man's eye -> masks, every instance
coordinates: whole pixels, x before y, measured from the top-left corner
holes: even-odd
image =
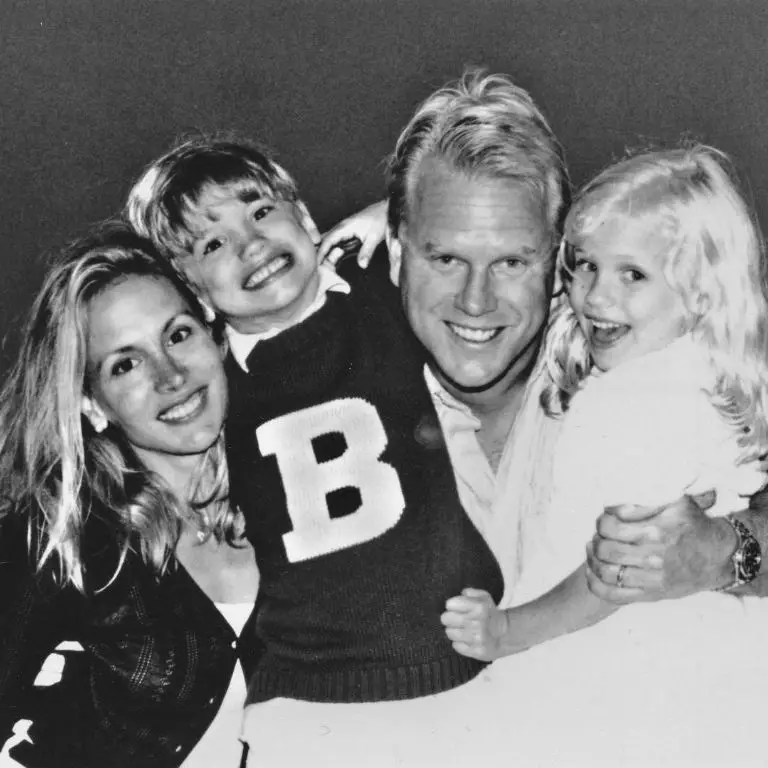
[[[456,260],[453,256],[446,254],[440,254],[432,257],[432,262],[440,266],[448,266],[453,264]]]
[[[259,221],[263,219],[273,210],[274,210],[274,206],[270,205],[263,205],[258,207],[253,211],[252,216],[255,221]]]
[[[514,272],[518,271],[526,266],[526,262],[522,259],[515,257],[506,258],[502,263],[504,269],[509,272]]]
[[[132,358],[125,358],[114,363],[111,369],[111,375],[116,376],[122,376],[132,371],[137,365],[139,362]]]
[[[169,337],[169,344],[174,345],[183,342],[192,334],[192,329],[187,326],[180,326],[172,331]]]
[[[219,249],[222,245],[222,241],[218,238],[214,238],[206,242],[202,250],[203,255],[208,255],[214,252]]]

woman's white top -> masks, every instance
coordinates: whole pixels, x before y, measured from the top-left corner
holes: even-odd
[[[235,665],[230,683],[219,710],[207,731],[183,763],[183,768],[238,768],[242,757],[242,743],[240,739],[244,706],[247,688],[242,667],[239,661]],[[253,601],[238,603],[215,603],[217,608],[232,627],[235,633],[239,637],[253,609]]]

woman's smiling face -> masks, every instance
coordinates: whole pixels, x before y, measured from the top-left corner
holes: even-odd
[[[623,362],[665,347],[689,330],[690,316],[681,296],[669,283],[664,272],[670,246],[669,238],[653,225],[652,217],[636,219],[616,215],[607,219],[594,230],[583,236],[573,238],[572,279],[569,289],[569,300],[586,339],[595,365],[602,370],[608,370]]]
[[[122,431],[137,452],[145,461],[158,454],[178,456],[200,454],[209,448],[218,437],[226,414],[227,390],[220,350],[208,332],[169,280],[159,277],[131,275],[110,285],[91,300],[88,307],[87,348],[87,370],[90,408]]]

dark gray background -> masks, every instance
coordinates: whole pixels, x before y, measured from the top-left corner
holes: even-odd
[[[733,155],[764,222],[768,224],[768,7],[766,0],[161,0],[3,0],[0,15],[0,333],[7,338],[0,357],[0,375],[15,352],[18,322],[40,280],[44,253],[80,233],[89,224],[115,211],[141,167],[186,129],[234,128],[263,140],[298,179],[305,198],[322,228],[383,194],[383,160],[416,103],[471,62],[511,74],[537,98],[564,144],[576,184],[638,142],[669,143],[684,134],[716,144]]]

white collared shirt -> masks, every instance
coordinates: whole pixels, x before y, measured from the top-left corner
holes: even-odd
[[[323,262],[318,268],[319,280],[317,293],[313,301],[295,321],[292,325],[298,325],[324,306],[328,292],[333,291],[349,294],[351,290],[350,285],[337,274],[332,266]],[[227,335],[231,352],[234,358],[244,371],[248,372],[247,361],[248,357],[258,342],[273,338],[286,329],[285,327],[275,328],[263,332],[250,334],[242,333],[227,325],[225,330]]]
[[[506,607],[513,603],[513,591],[519,576],[522,541],[535,537],[535,528],[539,523],[539,517],[545,510],[549,492],[549,474],[547,468],[553,454],[561,422],[546,416],[539,402],[541,390],[547,380],[544,365],[539,362],[529,378],[520,408],[503,450],[498,469],[494,472],[477,438],[481,423],[469,407],[447,392],[426,365],[424,371],[424,377],[435,407],[445,440],[456,481],[460,500],[471,521],[483,537],[500,564],[505,584],[504,597],[500,605]]]

